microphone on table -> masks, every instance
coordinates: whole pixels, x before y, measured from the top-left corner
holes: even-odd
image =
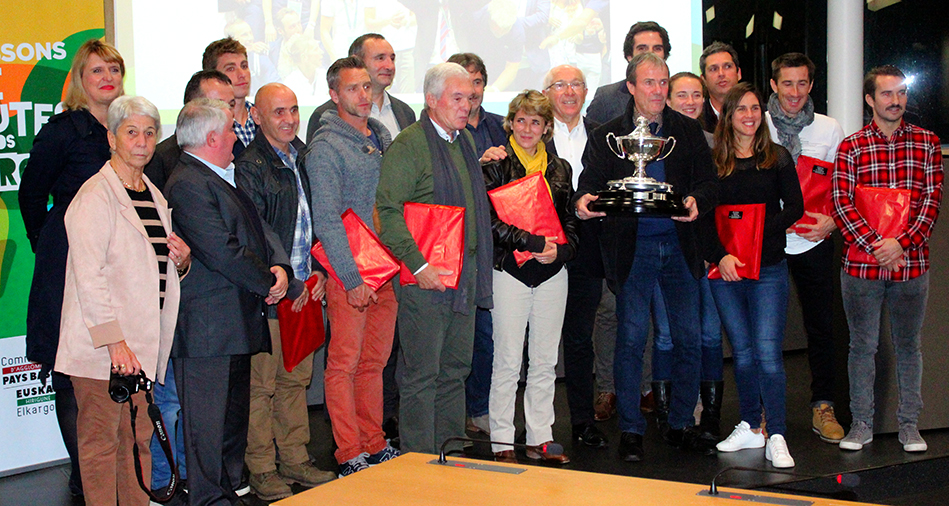
[[[510,446],[513,448],[530,449],[538,448],[543,452],[552,455],[562,455],[564,451],[563,445],[553,442],[538,446],[507,442],[487,441],[480,439],[476,439],[464,437],[450,437],[444,441],[440,448],[438,463],[443,464],[447,462],[445,450],[449,443],[455,441],[466,441],[478,443],[487,443],[499,445]]]
[[[739,466],[730,466],[717,473],[711,482],[708,494],[713,496],[719,494],[716,481],[719,477],[727,472],[736,470],[772,474],[777,474],[812,479],[833,479],[835,482],[848,489],[852,489],[860,484],[860,479],[858,475],[850,473],[845,473],[830,475],[812,475],[787,471],[763,469]]]

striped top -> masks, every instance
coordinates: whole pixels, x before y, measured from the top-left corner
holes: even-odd
[[[157,257],[160,283],[160,308],[163,307],[165,293],[168,258],[169,251],[166,234],[150,192],[146,190],[138,192],[125,188],[144,227],[149,238],[149,242],[153,245]]]

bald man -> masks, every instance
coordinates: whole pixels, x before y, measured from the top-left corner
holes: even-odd
[[[300,121],[296,95],[287,87],[277,82],[260,87],[251,111],[254,122],[259,126],[259,132],[235,162],[235,177],[237,185],[254,203],[259,214],[274,229],[290,259],[295,278],[302,281],[316,275],[318,280],[312,291],[305,289],[293,304],[293,310],[300,311],[305,304],[312,303],[322,297],[325,284],[325,273],[312,270],[309,252],[312,236],[309,184],[302,158],[304,143],[296,136]],[[305,445],[309,442],[309,427],[306,401],[306,388],[312,374],[312,355],[305,358],[289,373],[284,369],[276,307],[269,306],[268,317],[273,352],[254,355],[251,360],[250,415],[245,463],[250,472],[249,486],[261,500],[272,501],[293,495],[287,482],[295,482],[308,488],[333,479],[335,474],[317,469],[310,461]],[[280,453],[280,467],[276,465],[276,451]]]

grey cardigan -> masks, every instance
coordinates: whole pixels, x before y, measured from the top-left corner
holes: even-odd
[[[350,207],[368,225],[372,228],[372,217],[382,158],[382,154],[364,133],[360,132],[340,118],[335,110],[328,110],[320,119],[320,126],[309,145],[305,165],[310,182],[313,230],[315,235],[322,243],[330,263],[346,290],[350,290],[363,283],[352,255],[340,215]],[[385,151],[391,143],[391,138],[386,127],[379,121],[369,117],[368,126],[375,133]]]

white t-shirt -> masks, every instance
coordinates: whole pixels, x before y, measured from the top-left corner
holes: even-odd
[[[332,18],[332,28],[331,32],[333,57],[338,59],[348,56],[348,51],[351,44],[355,39],[366,32],[365,21],[365,9],[370,6],[363,0],[321,0],[321,16]]]
[[[814,158],[833,163],[835,160],[838,147],[844,137],[842,129],[837,120],[824,115],[815,113],[814,121],[802,130],[799,135],[802,147],[802,154]],[[796,234],[787,234],[786,254],[796,255],[806,252],[821,242],[811,242]],[[777,131],[773,123],[770,112],[766,112],[766,118],[770,133],[773,141],[778,142]]]

